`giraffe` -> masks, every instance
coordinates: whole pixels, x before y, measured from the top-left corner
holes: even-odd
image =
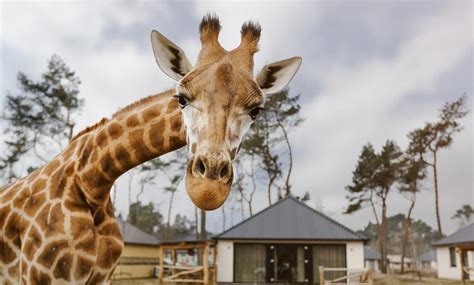
[[[202,46],[195,66],[191,65],[182,49],[157,31],[152,31],[151,36],[152,47],[156,62],[163,72],[178,82],[176,88],[137,101],[78,133],[64,150],[49,163],[11,184],[0,188],[0,259],[2,266],[0,284],[109,284],[123,247],[123,239],[115,218],[110,196],[110,190],[116,179],[130,169],[147,161],[188,145],[189,155],[185,184],[187,193],[195,205],[204,210],[214,210],[224,202],[229,193],[233,177],[232,161],[237,154],[244,135],[263,107],[266,96],[281,90],[290,82],[301,64],[301,58],[296,57],[266,65],[254,79],[253,72],[253,57],[256,52],[261,30],[258,24],[247,22],[241,27],[241,44],[230,52],[220,46],[218,39],[221,26],[216,16],[207,15],[202,20],[199,29]]]

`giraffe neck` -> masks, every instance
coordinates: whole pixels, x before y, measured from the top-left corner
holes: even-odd
[[[78,173],[78,183],[89,203],[96,205],[105,205],[109,198],[110,190],[113,184],[118,177],[130,169],[154,158],[183,147],[186,143],[185,131],[179,106],[176,99],[172,97],[174,90],[170,90],[147,99],[143,102],[138,102],[127,107],[102,125],[82,138],[83,147],[79,156]]]

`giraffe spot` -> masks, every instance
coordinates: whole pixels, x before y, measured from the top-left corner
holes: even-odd
[[[97,151],[93,151],[91,155],[89,160],[89,164],[95,163],[97,161],[98,157],[98,153]]]
[[[0,229],[2,229],[4,227],[5,223],[7,217],[9,212],[10,212],[10,206],[7,205],[3,207],[0,207]]]
[[[90,232],[92,232],[94,225],[92,220],[87,218],[71,216],[71,229],[72,235],[75,240],[79,240],[80,237]]]
[[[179,104],[178,100],[175,100],[174,98],[170,100],[168,106],[168,111],[172,110],[176,110],[177,108],[179,111]]]
[[[105,130],[102,130],[97,134],[96,139],[96,144],[101,148],[105,147],[106,146],[108,142],[108,138],[106,133]]]
[[[9,275],[12,276],[16,276],[14,277],[18,276],[18,272],[19,274],[18,269],[19,269],[18,266],[13,266],[9,268],[8,271]]]
[[[30,284],[37,284],[46,285],[51,284],[51,280],[49,276],[46,274],[40,271],[35,267],[31,267],[30,272]]]
[[[21,209],[27,201],[31,194],[25,191],[22,191],[22,193],[16,196],[14,200],[13,201],[13,206],[16,208]],[[1,219],[1,213],[0,215],[0,221]],[[1,225],[0,223],[0,227],[1,229]]]
[[[37,259],[39,263],[40,263],[45,266],[45,267],[50,268],[54,262],[61,251],[67,248],[68,248],[68,242],[65,240],[57,240],[59,241],[54,241],[50,243],[44,248],[42,253],[41,253]]]
[[[73,260],[73,256],[69,253],[66,253],[59,259],[53,272],[55,278],[58,279],[63,279],[70,282],[71,278],[70,273],[72,265]]]
[[[78,142],[79,141],[75,140],[68,145],[62,155],[65,160],[69,159],[74,153]]]
[[[44,230],[44,233],[46,237],[50,237],[59,234],[63,234],[65,233],[64,226],[64,220],[65,216],[61,208],[61,204],[57,204],[51,208],[51,212],[50,212],[48,221],[47,222],[47,226]]]
[[[105,274],[101,274],[97,272],[95,272],[90,278],[87,283],[90,284],[101,284],[105,282],[106,280],[107,275]]]
[[[129,116],[126,121],[126,125],[131,128],[137,126],[139,124],[139,120],[137,115],[136,114],[132,114],[134,115]]]
[[[121,254],[123,247],[123,245],[111,239],[104,237],[102,237],[99,242],[97,257],[97,261],[96,263],[98,267],[106,269],[114,266]]]
[[[103,236],[110,236],[115,237],[120,240],[124,239],[123,238],[120,230],[117,224],[118,223],[111,223],[101,228],[98,233]]]
[[[181,130],[182,124],[182,119],[180,117],[176,116],[171,119],[171,131],[175,132],[179,132]]]
[[[49,194],[51,199],[62,197],[62,193],[64,189],[62,189],[59,187],[60,181],[59,182],[62,172],[60,167],[58,170],[53,173],[50,179]]]
[[[24,273],[28,272],[29,268],[28,267],[28,263],[24,260],[26,259],[22,258],[20,265],[21,272],[25,272]],[[24,281],[23,281],[24,283],[22,284],[28,284]],[[26,276],[22,276],[23,279]],[[32,259],[30,258],[29,258],[30,260]],[[26,275],[25,273],[24,275]]]
[[[81,281],[81,279],[87,279],[89,276],[93,268],[94,264],[94,262],[89,259],[79,256],[77,256],[76,266],[76,270],[74,274],[74,279],[78,280],[76,281]],[[89,283],[92,284],[94,283]]]
[[[162,108],[162,106],[158,104],[148,108],[144,111],[142,115],[144,122],[147,122],[157,117],[161,114]]]
[[[12,248],[5,242],[2,240],[0,240],[0,247],[2,250],[1,254],[0,252],[1,259],[4,265],[8,264],[12,262],[16,259],[16,255]]]
[[[73,212],[89,212],[90,210],[87,204],[83,194],[79,188],[74,184],[68,194],[68,199],[65,200],[64,205],[67,209]]]
[[[10,201],[16,194],[21,188],[20,184],[17,184],[12,187],[6,190],[2,194],[3,197],[1,197],[2,202],[5,201]]]
[[[131,157],[127,150],[122,144],[118,144],[115,150],[115,155],[116,159],[120,164],[122,166],[122,170],[128,170],[133,164]]]
[[[195,143],[193,143],[191,147],[191,152],[194,154],[196,152],[197,144]]]
[[[142,130],[135,130],[130,133],[128,138],[131,147],[134,151],[135,158],[140,162],[147,161],[155,156],[152,150],[148,148],[144,141],[144,131]]]
[[[35,170],[33,173],[32,173],[28,175],[27,182],[27,183],[31,184],[36,179],[40,173],[40,169]]]
[[[45,179],[39,178],[41,179],[36,180],[32,186],[31,186],[33,194],[39,192],[45,188],[46,184],[47,183]]]
[[[115,164],[110,152],[108,150],[101,159],[100,162],[101,167],[102,171],[112,177],[117,177],[121,173],[120,171]]]
[[[19,230],[20,232],[19,225],[21,219],[20,216],[16,213],[15,212],[11,212],[6,223],[6,225],[4,229],[4,235],[9,239],[13,239],[19,235]]]
[[[33,193],[28,200],[23,209],[26,214],[31,217],[33,217],[36,213],[43,205],[46,200],[45,194],[46,193],[43,192],[39,193]]]
[[[93,255],[94,254],[95,254],[97,250],[97,246],[96,237],[92,231],[88,231],[81,239],[75,246],[75,250],[83,251]]]
[[[157,123],[151,124],[151,128],[149,132],[149,140],[150,140],[153,147],[158,150],[163,150],[164,145],[164,141],[163,134],[166,131],[165,126],[165,120],[161,120]]]
[[[45,229],[48,225],[49,214],[50,212],[51,206],[50,204],[46,204],[41,210],[37,216],[36,221],[38,225],[41,229]]]
[[[50,176],[53,172],[54,171],[60,166],[60,164],[59,160],[56,159],[47,164],[43,171],[43,174],[47,176]]]
[[[84,181],[93,188],[106,188],[111,186],[112,182],[103,174],[99,171],[95,169],[92,169],[84,173],[83,178]],[[85,193],[88,198],[95,197],[100,198],[109,193],[106,191],[98,191],[97,189],[93,189],[93,191],[89,191]]]
[[[94,225],[96,226],[100,225],[104,223],[108,217],[106,213],[104,208],[102,208],[96,212],[94,216]]]
[[[37,231],[36,227],[31,227],[25,239],[26,241],[23,248],[22,249],[22,253],[31,261],[33,257],[36,252],[40,247],[42,243],[42,238],[38,231]]]
[[[116,139],[121,136],[123,132],[123,128],[117,123],[111,123],[109,127],[108,128],[108,132],[110,136],[112,139]]]
[[[169,139],[170,147],[175,148],[179,148],[185,145],[186,144],[183,138],[176,136],[171,136]]]
[[[84,168],[86,164],[93,149],[92,140],[90,139],[88,139],[85,145],[82,150],[81,155],[80,153],[79,165],[78,169],[80,170]]]

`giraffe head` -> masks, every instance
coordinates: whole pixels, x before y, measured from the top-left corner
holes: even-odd
[[[186,176],[186,189],[194,204],[203,210],[212,210],[218,208],[226,199],[230,191],[233,178],[232,161],[238,153],[241,142],[252,123],[263,109],[266,96],[280,91],[288,84],[298,70],[302,60],[299,56],[267,65],[254,78],[253,73],[253,57],[256,52],[261,30],[258,24],[247,22],[241,27],[241,44],[236,48],[227,52],[218,42],[218,36],[221,28],[218,18],[214,16],[205,16],[200,25],[200,38],[202,46],[196,64],[193,66],[179,47],[157,31],[153,31],[151,35],[153,50],[157,63],[164,73],[177,81],[175,96],[181,107],[190,155]]]

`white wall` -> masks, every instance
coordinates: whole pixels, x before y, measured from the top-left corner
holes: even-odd
[[[234,258],[233,249],[233,241],[227,241],[219,240],[217,244],[217,282],[233,282],[233,262]]]
[[[460,266],[461,262],[459,253],[456,253],[456,267],[451,267],[450,260],[449,247],[436,247],[437,253],[437,262],[438,274],[438,278],[446,279],[461,280],[461,268]]]
[[[346,245],[347,268],[358,269],[363,269],[364,267],[364,253],[363,242],[359,241],[355,242],[347,242]]]

